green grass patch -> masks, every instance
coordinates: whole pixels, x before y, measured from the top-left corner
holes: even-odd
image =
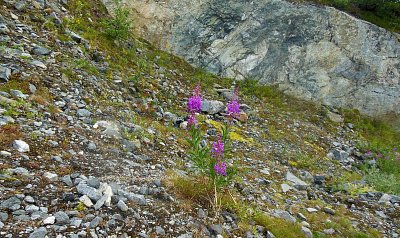
[[[306,0],[304,1],[315,3],[321,5],[326,5],[331,6],[351,14],[357,17],[394,32],[400,32],[400,2],[393,0],[380,0],[382,1],[374,0]],[[293,0],[297,2],[299,0]]]

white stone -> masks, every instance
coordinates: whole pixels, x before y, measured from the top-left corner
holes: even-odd
[[[15,140],[13,143],[13,148],[14,148],[18,151],[22,153],[31,151],[29,146],[25,141],[19,140]]]
[[[47,218],[43,220],[43,224],[46,225],[51,225],[55,223],[55,216],[49,216],[51,217],[47,217]]]
[[[58,175],[54,173],[48,172],[46,172],[42,175],[51,181],[54,182],[58,180]]]
[[[84,195],[80,197],[79,200],[87,207],[91,207],[93,206],[93,202],[91,200],[87,195]]]

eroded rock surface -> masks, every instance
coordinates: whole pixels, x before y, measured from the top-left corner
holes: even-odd
[[[203,1],[175,0],[166,2],[152,1],[126,0],[122,3],[131,10],[138,32],[147,39],[163,48],[183,57],[194,65],[204,67],[209,71],[220,75],[239,79],[250,78],[256,79],[265,84],[277,84],[281,90],[297,97],[339,107],[356,108],[362,112],[374,116],[392,113],[399,114],[400,98],[399,82],[400,74],[400,45],[397,36],[393,33],[329,7],[321,7],[291,3],[279,0],[265,0],[248,2],[244,0],[234,1],[207,0]],[[110,10],[114,8],[111,0],[102,0]]]

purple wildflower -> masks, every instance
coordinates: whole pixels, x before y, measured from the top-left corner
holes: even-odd
[[[221,137],[219,137],[217,141],[213,143],[213,146],[211,152],[213,157],[217,159],[220,158],[222,158],[224,155],[224,144],[221,139]]]
[[[187,120],[188,122],[188,126],[193,126],[197,127],[198,123],[198,121],[194,113],[190,113]]]
[[[202,105],[201,90],[200,83],[198,83],[198,84],[193,91],[193,95],[188,99],[187,110],[187,111],[191,113],[200,112],[201,110]]]
[[[221,162],[219,161],[214,165],[214,169],[217,175],[227,176],[225,175],[227,175],[226,170],[226,164],[225,162]]]
[[[228,103],[227,108],[227,113],[230,119],[237,118],[235,119],[239,118],[240,114],[240,105],[238,102],[238,89],[237,87],[234,91],[234,93],[230,102]]]

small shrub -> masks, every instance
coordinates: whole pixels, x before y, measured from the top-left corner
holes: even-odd
[[[348,0],[333,0],[333,6],[335,7],[343,10],[348,8],[350,5],[350,1]]]
[[[115,16],[108,19],[104,21],[103,25],[104,27],[104,32],[105,36],[111,40],[123,40],[127,39],[130,33],[130,29],[132,24],[131,20],[129,20],[129,16],[130,12],[126,9],[121,7],[119,3],[117,1],[117,6],[115,10]]]

